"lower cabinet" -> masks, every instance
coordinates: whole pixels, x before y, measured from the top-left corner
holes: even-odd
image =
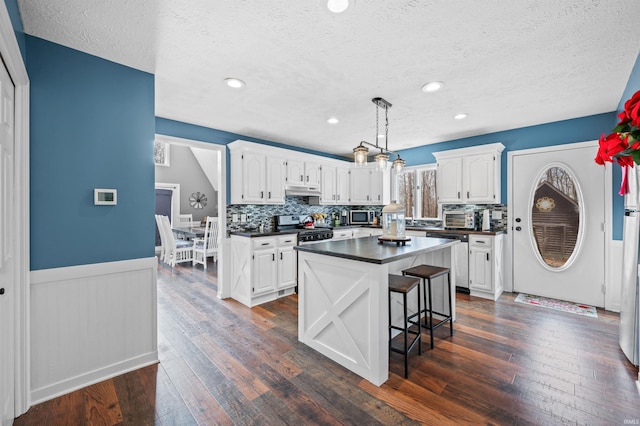
[[[374,236],[381,236],[383,232],[381,228],[355,228],[353,231],[353,238],[358,238]]]
[[[503,290],[503,247],[504,235],[500,234],[495,236],[479,235],[470,235],[469,240],[469,287],[471,295],[495,300],[499,297]]]
[[[294,233],[280,236],[256,237],[231,236],[232,268],[232,288],[231,297],[250,307],[293,293],[297,282],[297,254],[294,249],[298,239]]]
[[[351,229],[341,230],[337,230],[333,229],[333,235],[332,240],[336,241],[337,240],[342,240],[349,239],[353,238],[353,230]]]

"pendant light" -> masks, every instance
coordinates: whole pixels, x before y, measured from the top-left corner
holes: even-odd
[[[400,155],[392,151],[388,150],[388,130],[389,126],[388,115],[388,109],[393,105],[381,97],[376,97],[371,100],[376,106],[376,128],[375,145],[365,141],[361,141],[359,145],[353,149],[354,157],[354,162],[356,166],[363,166],[367,164],[368,148],[364,145],[368,145],[381,151],[374,158],[377,171],[386,171],[389,166],[389,154],[393,154],[398,157],[392,163],[394,170],[397,172],[404,169],[405,161],[400,158]],[[383,107],[385,114],[385,131],[383,136],[379,132],[379,109]],[[385,142],[384,147],[378,145],[378,138],[384,136]]]

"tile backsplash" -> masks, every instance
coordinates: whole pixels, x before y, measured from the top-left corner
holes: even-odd
[[[293,196],[287,196],[284,205],[228,205],[226,210],[227,228],[228,232],[240,231],[250,228],[258,229],[260,224],[264,224],[264,230],[268,232],[273,230],[275,225],[273,217],[277,215],[288,215],[286,214],[298,215],[316,213],[324,213],[329,216],[334,212],[340,214],[342,210],[362,209],[375,211],[380,216],[383,206],[358,206],[318,205],[310,205],[305,199],[305,197]],[[237,213],[239,218],[243,214],[247,214],[247,222],[232,222],[232,215]]]
[[[241,231],[248,229],[258,229],[260,224],[264,225],[265,232],[273,231],[275,226],[273,217],[277,215],[284,215],[289,214],[298,215],[316,213],[324,213],[329,216],[334,212],[340,214],[342,210],[362,209],[375,211],[377,215],[381,215],[383,206],[362,206],[310,205],[305,197],[293,196],[287,196],[284,205],[227,205],[226,212],[227,228],[228,232]],[[502,219],[491,219],[491,229],[497,231],[506,230],[507,222],[507,206],[503,204],[443,204],[443,210],[464,210],[481,212],[485,209],[492,211],[502,211]],[[406,223],[410,226],[439,226],[443,224],[440,220],[416,220]],[[247,214],[247,222],[232,222],[232,214],[237,214],[240,219],[242,214]]]

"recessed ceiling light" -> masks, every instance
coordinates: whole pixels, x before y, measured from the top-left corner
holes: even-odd
[[[453,118],[457,120],[460,120],[466,118],[468,115],[465,113],[458,113],[460,114],[456,114]]]
[[[349,8],[351,2],[352,4],[354,0],[328,0],[327,3],[327,8],[332,12],[338,14],[336,13],[341,13],[345,11]]]
[[[422,91],[425,92],[433,92],[437,91],[443,87],[445,83],[438,81],[433,81],[435,82],[430,82],[423,85],[422,87]]]
[[[330,124],[335,124],[339,123],[339,120],[335,117],[331,117],[327,119],[327,122]]]
[[[245,86],[245,82],[239,79],[235,78],[227,78],[223,81],[230,87],[235,88],[241,88]]]

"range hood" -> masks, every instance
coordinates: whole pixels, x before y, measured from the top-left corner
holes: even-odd
[[[285,187],[285,194],[288,196],[320,196],[321,194],[320,188],[317,186],[288,185],[287,185]]]

